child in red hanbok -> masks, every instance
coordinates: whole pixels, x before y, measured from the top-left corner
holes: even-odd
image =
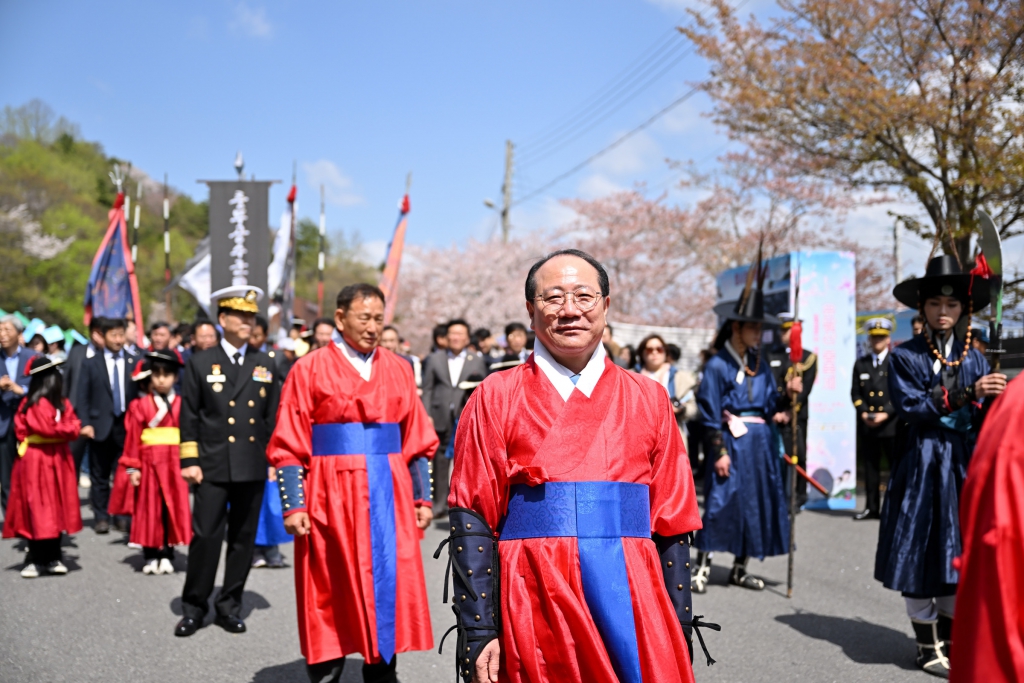
[[[25,372],[31,378],[27,397],[22,401],[14,418],[15,433],[19,443],[18,456],[12,471],[11,490],[2,534],[3,538],[26,538],[29,546],[28,560],[20,575],[25,578],[37,578],[42,571],[59,576],[69,571],[61,561],[61,533],[74,534],[82,529],[82,523],[74,462],[67,444],[78,437],[81,424],[70,402],[62,396],[62,377],[57,367],[65,361],[37,357],[28,362]]]
[[[129,538],[130,544],[142,546],[145,561],[143,574],[173,574],[174,545],[188,545],[192,536],[188,486],[180,475],[179,430],[180,397],[174,392],[174,386],[183,363],[175,351],[147,352],[145,361],[132,379],[139,383],[139,397],[130,404],[125,420],[126,437],[124,454],[121,459],[133,492],[133,520]]]

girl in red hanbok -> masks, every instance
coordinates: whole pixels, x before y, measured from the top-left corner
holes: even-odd
[[[81,424],[70,402],[62,396],[62,377],[57,367],[65,361],[36,357],[26,365],[26,374],[31,378],[27,397],[22,401],[14,418],[15,433],[19,442],[18,457],[12,470],[11,489],[2,536],[6,538],[20,537],[28,540],[29,549],[28,560],[21,573],[23,578],[37,578],[41,571],[57,575],[67,574],[68,569],[61,561],[61,533],[74,534],[82,529],[82,523],[74,463],[68,445],[78,437]]]
[[[140,383],[140,396],[130,404],[125,420],[126,437],[125,449],[120,461],[124,466],[132,489],[134,514],[129,541],[142,547],[145,561],[143,574],[173,574],[174,545],[187,545],[191,540],[191,518],[188,496],[188,486],[180,475],[179,434],[180,399],[174,391],[174,385],[183,364],[176,351],[157,351],[146,354],[146,360],[132,379]]]

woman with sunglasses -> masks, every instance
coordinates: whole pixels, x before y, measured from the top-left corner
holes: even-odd
[[[696,378],[693,373],[680,370],[669,361],[667,345],[661,336],[653,334],[643,339],[638,346],[640,368],[639,373],[654,380],[663,386],[669,395],[681,433],[685,434],[684,423],[695,418],[698,412],[695,395]]]

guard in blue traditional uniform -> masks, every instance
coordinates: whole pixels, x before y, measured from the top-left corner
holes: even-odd
[[[738,302],[719,304],[714,311],[724,323],[715,340],[718,353],[707,363],[697,396],[705,437],[704,449],[709,459],[705,477],[705,510],[702,529],[696,533],[695,545],[699,551],[692,572],[692,588],[699,593],[706,592],[713,552],[726,551],[736,556],[729,580],[731,584],[762,591],[766,585],[762,579],[746,572],[749,557],[763,558],[787,553],[789,533],[788,505],[783,486],[784,475],[778,433],[770,422],[778,409],[780,392],[759,347],[763,324],[779,324],[777,317],[765,314],[761,284],[764,274],[759,261],[751,270],[746,286]],[[792,377],[787,384],[787,391],[799,394],[803,388],[801,377]]]
[[[890,589],[901,591],[917,638],[917,666],[931,675],[949,678],[949,647],[959,575],[954,563],[961,553],[959,514],[960,494],[986,398],[999,395],[1005,387],[1005,375],[990,374],[987,360],[972,347],[969,328],[964,339],[956,338],[957,323],[989,304],[989,286],[961,269],[955,257],[944,254],[929,261],[925,276],[900,283],[893,291],[894,297],[909,308],[920,310],[927,323],[922,333],[892,350],[889,363],[888,388],[897,417],[908,423],[904,452],[899,455],[892,472],[882,510],[874,577]]]
[[[891,468],[894,464],[895,454],[894,449],[897,421],[888,386],[889,364],[889,345],[892,327],[891,319],[882,317],[869,319],[864,325],[871,350],[855,361],[851,386],[851,397],[857,416],[857,457],[863,464],[865,473],[866,505],[864,510],[854,515],[853,520],[860,521],[880,518],[880,484],[881,458],[885,456]]]
[[[274,425],[279,393],[273,374],[273,360],[266,353],[247,347],[262,291],[252,286],[233,286],[214,293],[211,297],[218,309],[218,321],[224,332],[220,344],[192,355],[187,364],[182,383],[182,401],[180,417],[180,456],[183,477],[193,485],[193,536],[189,549],[187,573],[182,596],[183,617],[174,631],[177,636],[190,636],[201,626],[207,611],[227,526],[227,551],[223,585],[216,601],[216,624],[235,634],[247,630],[240,616],[243,589],[250,567],[268,470],[265,452]]]

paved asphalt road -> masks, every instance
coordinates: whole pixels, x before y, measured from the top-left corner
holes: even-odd
[[[120,534],[97,536],[91,530],[91,514],[83,507],[87,527],[64,548],[71,572],[63,577],[19,578],[23,555],[9,539],[0,543],[0,683],[118,682],[125,681],[172,683],[205,682],[306,683],[298,642],[291,569],[252,571],[243,604],[248,634],[232,636],[211,624],[189,639],[173,638],[172,629],[178,619],[185,558],[179,554],[175,576],[143,576],[141,552],[128,548]],[[770,588],[760,594],[725,585],[730,555],[719,558],[707,594],[695,597],[695,612],[723,625],[723,633],[706,632],[706,639],[717,664],[707,669],[698,653],[697,682],[894,682],[932,680],[914,668],[914,644],[901,597],[871,579],[878,522],[852,522],[849,513],[802,513],[798,518],[795,598],[785,599],[786,557],[751,563],[751,570],[767,579]],[[399,676],[406,683],[452,683],[455,679],[451,655],[437,656],[436,651],[399,655]],[[440,602],[444,565],[430,557],[444,532],[431,529],[422,545],[430,591],[435,640],[454,622],[449,608]],[[345,681],[360,682],[358,665],[347,669]]]

